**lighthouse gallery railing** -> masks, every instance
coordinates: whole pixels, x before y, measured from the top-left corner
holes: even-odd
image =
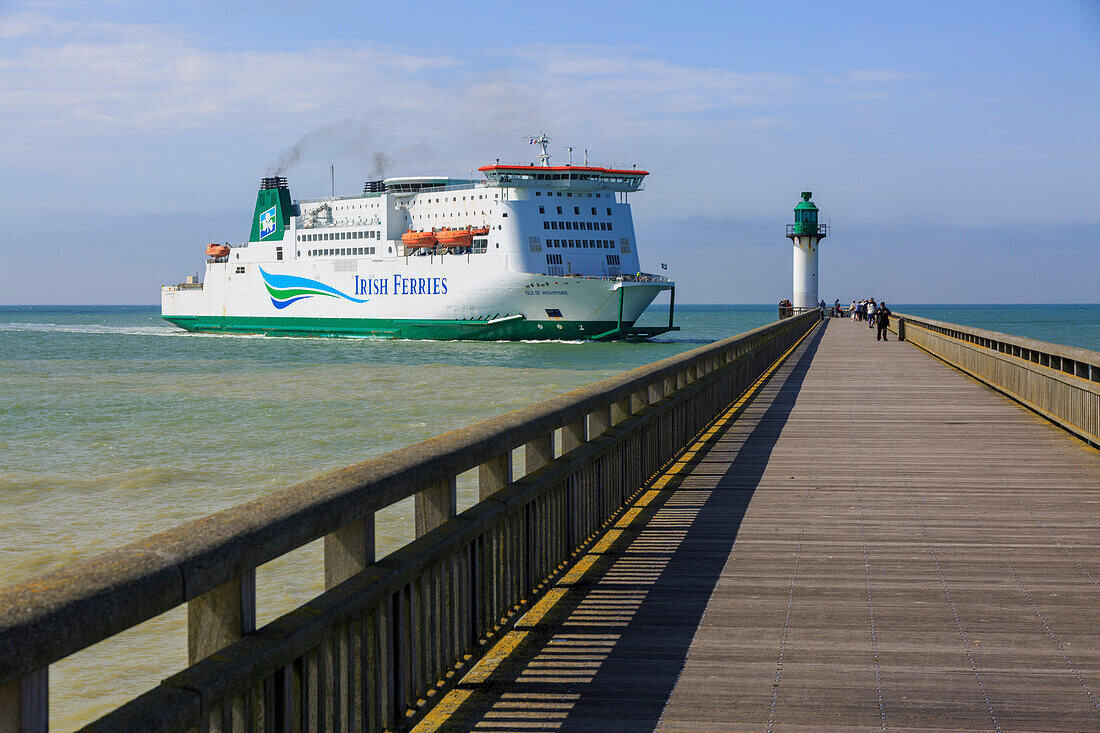
[[[594,539],[650,477],[821,319],[818,310],[681,354],[510,413],[320,477],[0,591],[0,728],[45,729],[49,664],[180,605],[187,604],[190,666],[90,725],[89,730],[226,730],[403,729],[412,724]],[[259,629],[255,629],[255,568],[323,536],[326,592]],[[415,541],[374,562],[374,513],[407,497],[415,497]],[[477,468],[481,501],[456,516],[456,475]],[[526,475],[512,479],[512,455],[523,449]]]

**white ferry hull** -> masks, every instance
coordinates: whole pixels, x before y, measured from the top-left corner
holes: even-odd
[[[248,265],[241,274],[228,262],[210,263],[203,286],[167,286],[162,289],[162,317],[188,330],[207,332],[348,336],[375,338],[472,339],[483,340],[621,338],[631,336],[635,321],[661,291],[672,288],[669,283],[586,277],[565,277],[515,272],[486,272],[462,256],[410,257],[400,262],[344,261],[341,272],[331,272],[332,261],[322,261],[307,269],[281,262]]]

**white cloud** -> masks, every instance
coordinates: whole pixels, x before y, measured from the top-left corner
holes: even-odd
[[[642,49],[540,44],[502,52],[506,68],[497,72],[478,69],[479,61],[432,54],[413,54],[375,46],[319,46],[297,52],[228,51],[206,47],[199,40],[165,26],[61,22],[39,12],[5,16],[0,26],[23,42],[0,56],[0,94],[6,102],[0,118],[10,125],[67,127],[73,132],[197,126],[229,118],[237,121],[280,118],[293,125],[295,117],[321,112],[329,118],[370,112],[408,120],[416,128],[429,118],[473,123],[501,117],[501,110],[529,109],[532,116],[598,112],[605,119],[635,119],[639,116],[691,114],[787,101],[799,95],[800,80],[790,75],[735,72],[680,66],[647,57]]]
[[[704,193],[681,185],[720,161],[730,171],[749,154],[766,154],[803,114],[804,103],[819,94],[821,77],[772,72],[749,72],[672,63],[641,47],[545,43],[456,55],[367,44],[325,44],[289,51],[234,50],[216,46],[171,26],[73,21],[70,15],[39,10],[0,17],[0,25],[19,35],[0,50],[0,165],[45,187],[69,186],[101,198],[97,202],[82,198],[77,206],[124,206],[140,210],[160,205],[151,192],[168,176],[208,179],[228,163],[257,176],[297,139],[308,141],[297,169],[289,169],[306,190],[319,184],[317,171],[333,162],[351,175],[367,175],[375,152],[386,152],[400,172],[461,174],[480,163],[531,151],[520,136],[545,129],[554,137],[555,162],[563,159],[562,145],[577,144],[576,161],[587,146],[593,163],[657,166],[670,175],[656,182],[664,206],[675,208],[708,197],[725,203],[727,194],[708,187]],[[844,79],[887,82],[902,72],[855,71]],[[222,205],[218,181],[205,187],[212,201],[195,205]],[[862,101],[884,89],[853,86],[850,92]]]

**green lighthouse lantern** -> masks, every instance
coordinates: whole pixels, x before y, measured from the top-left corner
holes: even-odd
[[[819,227],[818,220],[818,208],[811,200],[812,192],[801,192],[802,201],[797,204],[794,209],[795,219],[788,236],[817,236],[822,239],[825,235],[825,227]]]
[[[826,236],[827,225],[819,224],[819,209],[811,200],[812,192],[801,192],[802,201],[794,207],[795,222],[786,226],[786,235],[793,243],[793,291],[792,304],[796,313],[818,306],[818,283],[817,279],[819,242]]]

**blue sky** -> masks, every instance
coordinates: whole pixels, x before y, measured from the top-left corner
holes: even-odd
[[[810,189],[833,229],[821,253],[822,296],[846,299],[873,294],[899,302],[1100,302],[1097,191],[1100,174],[1100,1],[1068,0],[1051,2],[807,3],[391,3],[0,3],[0,191],[8,210],[1,242],[0,303],[154,303],[160,286],[201,267],[204,242],[245,238],[257,182],[284,152],[301,142],[302,156],[286,171],[295,197],[326,194],[329,163],[336,165],[337,189],[352,193],[373,173],[463,175],[492,159],[530,159],[524,135],[546,129],[559,162],[567,145],[588,149],[592,162],[641,165],[652,172],[645,191],[632,199],[643,264],[669,263],[682,302],[773,302],[790,294],[790,247],[782,232],[801,191]]]

